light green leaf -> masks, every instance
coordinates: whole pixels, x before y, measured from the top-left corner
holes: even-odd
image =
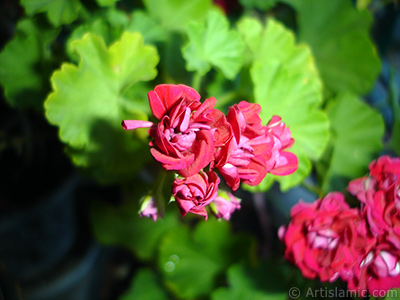
[[[227,18],[220,12],[215,10],[208,13],[206,24],[198,23],[191,23],[188,27],[188,33],[189,41],[182,50],[183,56],[187,62],[186,67],[189,71],[197,71],[200,75],[204,75],[214,67],[218,67],[227,78],[232,79],[236,76],[242,66],[243,58],[244,45],[239,35],[234,31],[229,29],[229,23]]]
[[[193,0],[189,1],[185,0],[144,0],[143,2],[147,10],[150,14],[152,16],[161,23],[161,27],[169,30],[183,33],[188,23],[192,21],[200,21],[204,20],[208,10],[213,7],[211,0]]]
[[[161,41],[165,41],[168,35],[165,29],[161,26],[145,12],[140,10],[135,10],[132,14],[130,21],[126,28],[127,31],[134,32],[139,32],[144,36],[145,42],[152,43]]]
[[[138,300],[136,299],[145,300],[169,300],[168,296],[162,287],[160,281],[155,272],[148,268],[144,269],[139,269],[136,274],[132,281],[131,285],[127,291],[118,300]]]
[[[286,286],[285,285],[285,280],[280,271],[282,267],[281,265],[269,263],[263,263],[256,269],[251,268],[243,264],[236,264],[231,266],[228,270],[227,274],[229,286],[217,289],[212,294],[212,300],[226,300],[224,299],[235,300],[249,299],[260,300],[286,300],[288,295]]]
[[[276,61],[283,65],[290,71],[301,73],[306,80],[314,78],[315,84],[323,85],[320,81],[311,50],[306,44],[296,44],[296,37],[292,32],[277,21],[271,18],[267,20],[265,28],[258,19],[250,17],[243,17],[238,23],[238,29],[248,47],[252,54],[251,62],[255,61],[260,62],[271,62]]]
[[[118,1],[120,0],[96,0],[96,2],[97,2],[99,6],[104,7],[115,5],[114,4]]]
[[[187,63],[186,68],[190,71],[197,71],[200,75],[204,75],[214,67],[219,68],[227,78],[232,79],[236,76],[242,66],[244,46],[239,34],[233,30],[229,30],[229,24],[228,19],[220,12],[215,10],[208,13],[207,19],[205,24],[201,23],[190,23],[187,30],[189,40],[187,45],[182,49],[183,55]]]
[[[371,4],[372,0],[357,0],[356,3],[357,9],[361,10],[366,9],[367,9],[370,4]]]
[[[50,87],[48,79],[52,71],[52,61],[50,47],[51,43],[55,40],[57,31],[44,28],[38,26],[33,19],[22,19],[17,26],[15,37],[8,43],[0,54],[0,82],[4,89],[6,98],[13,107],[24,108],[32,106],[39,110],[43,110],[42,106],[48,92],[50,91]]]
[[[140,260],[147,261],[154,261],[159,244],[164,235],[171,231],[179,230],[179,216],[177,216],[177,207],[171,207],[171,211],[167,210],[163,217],[155,221],[149,218],[141,218],[138,213],[139,209],[136,203],[128,203],[118,207],[97,203],[91,207],[90,217],[93,230],[97,240],[106,245],[113,245],[122,246],[132,251]],[[142,188],[138,184],[137,189]]]
[[[204,222],[199,223],[192,236],[187,228],[179,228],[179,230],[170,231],[165,237],[160,247],[159,258],[159,266],[163,273],[166,285],[179,297],[185,299],[192,299],[209,294],[214,287],[217,276],[221,275],[228,266],[232,262],[247,258],[254,242],[247,236],[237,235],[233,236],[229,227],[229,223],[224,221],[220,222],[215,219],[211,219]]]
[[[141,99],[125,99],[126,91],[142,85],[141,81],[147,81],[155,77],[158,58],[156,49],[152,46],[143,46],[143,39],[139,33],[131,33],[125,32],[121,38],[107,49],[103,39],[92,34],[85,34],[83,38],[73,42],[72,46],[81,57],[78,67],[69,63],[64,63],[59,70],[54,73],[51,79],[53,91],[48,97],[45,103],[46,115],[50,123],[58,126],[61,140],[71,148],[69,152],[75,164],[85,167],[94,168],[105,181],[113,181],[123,178],[131,178],[143,164],[148,156],[148,146],[133,133],[124,131],[120,124],[123,119],[147,119],[145,113],[136,109],[134,103],[145,101],[146,95]],[[144,158],[138,160],[139,156]]]
[[[74,51],[71,46],[73,41],[80,39],[87,33],[93,33],[102,37],[107,45],[111,44],[116,40],[120,38],[124,31],[133,32],[139,32],[143,36],[145,43],[152,43],[165,40],[167,36],[166,31],[161,26],[148,16],[148,14],[140,10],[136,10],[130,15],[123,11],[111,7],[102,13],[95,16],[90,20],[74,29],[74,30],[70,35],[67,42],[67,51],[70,57],[76,61],[80,58]]]
[[[290,151],[296,154],[299,160],[299,169],[291,175],[281,177],[268,174],[261,184],[256,187],[244,187],[252,191],[264,191],[268,189],[275,179],[280,182],[282,190],[286,190],[300,183],[311,171],[311,162],[319,159],[329,139],[329,125],[327,117],[320,107],[322,100],[321,82],[317,73],[310,50],[306,45],[296,45],[293,33],[272,19],[268,21],[265,29],[254,19],[243,19],[239,25],[239,29],[254,56],[254,61],[250,71],[254,87],[255,102],[262,106],[261,116],[265,125],[273,115],[281,116],[283,121],[290,129],[295,142]]]
[[[358,10],[352,5],[351,1],[346,0],[324,1],[307,0],[297,1],[287,1],[292,4],[296,9],[298,13],[297,21],[298,19],[299,36],[300,40],[308,43],[311,47],[315,56],[316,62],[322,78],[327,89],[332,92],[349,91],[359,94],[366,94],[372,87],[376,78],[380,71],[380,61],[369,35],[372,18],[371,14],[366,10]]]
[[[79,54],[75,50],[72,45],[73,41],[81,39],[86,33],[92,33],[102,37],[107,45],[114,41],[114,37],[111,36],[109,27],[103,18],[97,18],[93,20],[85,23],[79,26],[73,30],[71,34],[70,34],[66,43],[66,51],[71,59],[77,62],[79,61]]]
[[[384,121],[379,113],[357,98],[357,96],[350,94],[343,94],[334,99],[328,109],[328,114],[332,129],[332,143],[333,147],[328,169],[325,175],[322,174],[324,180],[322,188],[324,192],[339,190],[345,189],[349,181],[358,177],[364,176],[368,170],[368,165],[377,155],[382,148],[382,142],[384,131]]]
[[[55,26],[59,26],[63,24],[69,24],[76,20],[79,15],[79,11],[81,7],[81,4],[79,0],[21,0],[21,3],[25,8],[28,15],[33,15],[42,12],[46,12],[48,18],[51,23]]]

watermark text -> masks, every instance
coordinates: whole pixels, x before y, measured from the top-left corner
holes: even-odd
[[[371,296],[377,298],[388,296],[389,297],[397,298],[398,296],[399,290],[394,289],[392,290],[375,290],[371,293],[366,290],[357,290],[353,291],[337,288],[329,288],[325,287],[317,288],[309,288],[301,290],[301,289],[297,287],[293,287],[289,289],[288,294],[291,299],[306,298],[329,298],[333,299],[348,298],[353,298]]]

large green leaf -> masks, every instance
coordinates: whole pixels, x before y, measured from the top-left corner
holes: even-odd
[[[193,0],[189,1],[185,0],[143,0],[144,4],[148,12],[161,23],[162,27],[168,30],[175,31],[183,33],[188,23],[192,21],[200,21],[204,20],[208,10],[213,6],[211,0]]]
[[[323,191],[326,192],[345,189],[349,181],[358,177],[364,176],[368,170],[368,165],[377,155],[382,148],[382,142],[384,131],[384,122],[380,114],[361,101],[355,96],[351,94],[343,94],[334,99],[328,109],[328,115],[331,123],[332,131],[332,153],[330,157],[328,170],[321,176],[324,178],[323,185]]]
[[[15,37],[8,43],[0,54],[0,82],[4,88],[6,98],[12,106],[22,108],[33,106],[41,110],[42,106],[47,94],[50,90],[49,78],[52,71],[52,62],[50,46],[56,37],[56,31],[44,28],[37,25],[34,19],[22,19],[17,26]]]
[[[48,18],[53,25],[58,26],[65,24],[69,24],[78,18],[81,5],[80,0],[21,0],[21,4],[25,7],[27,14],[31,15],[42,12],[46,12]]]
[[[140,259],[144,261],[154,261],[159,244],[164,235],[171,231],[179,230],[179,218],[176,213],[178,208],[174,205],[165,213],[163,217],[155,221],[149,218],[141,218],[138,213],[139,208],[137,203],[130,203],[117,207],[109,205],[97,203],[91,207],[91,222],[93,230],[97,240],[106,245],[113,245],[122,246],[130,250]]]
[[[164,275],[166,284],[175,294],[184,299],[191,299],[206,295],[215,287],[216,280],[232,262],[248,258],[250,250],[253,246],[253,240],[244,235],[232,235],[230,231],[229,223],[224,221],[220,222],[215,219],[211,219],[206,222],[201,222],[196,228],[192,235],[187,228],[179,228],[178,230],[170,231],[165,237],[160,247],[159,258],[159,266]]]
[[[296,45],[293,33],[272,19],[268,21],[265,30],[256,19],[243,19],[239,26],[240,31],[244,37],[247,44],[254,56],[251,71],[251,75],[254,86],[255,101],[262,106],[261,117],[266,124],[273,115],[279,115],[290,129],[295,142],[290,151],[296,154],[299,160],[299,168],[293,175],[281,177],[268,174],[261,184],[256,187],[245,187],[252,191],[264,191],[270,187],[274,180],[279,180],[282,190],[286,190],[300,183],[311,171],[311,161],[318,160],[327,144],[329,136],[329,125],[327,117],[320,107],[322,100],[321,82],[317,73],[310,50],[306,45]]]
[[[300,40],[308,43],[312,49],[322,78],[328,90],[335,92],[344,91],[349,91],[361,94],[367,93],[372,87],[376,78],[380,71],[380,62],[374,46],[369,36],[369,32],[372,19],[371,14],[366,10],[358,10],[352,5],[351,1],[345,0],[326,1],[306,0],[299,1],[289,0],[288,2],[295,7],[298,13],[297,17]]]
[[[258,19],[250,17],[243,17],[238,23],[238,29],[242,36],[252,55],[250,62],[256,61],[259,62],[277,62],[284,65],[288,70],[302,74],[306,80],[312,79],[315,84],[323,85],[319,79],[317,69],[310,48],[303,44],[296,45],[296,39],[293,33],[277,21],[271,18],[267,20],[265,27]]]
[[[144,46],[142,36],[138,33],[131,33],[125,32],[121,38],[107,49],[103,39],[92,34],[85,34],[81,40],[74,41],[71,45],[81,57],[78,67],[69,63],[64,63],[59,70],[54,73],[51,79],[53,91],[48,97],[45,103],[46,115],[50,123],[57,125],[59,129],[60,139],[70,147],[70,153],[75,164],[79,166],[88,167],[98,171],[98,176],[105,181],[112,182],[127,177],[131,178],[144,162],[148,156],[148,147],[145,142],[138,139],[136,134],[124,131],[120,124],[122,119],[146,119],[147,115],[142,111],[138,109],[146,99],[145,93],[139,98],[127,98],[126,95],[133,95],[132,89],[138,88],[142,90],[142,81],[147,81],[155,77],[158,58],[156,49],[152,46]],[[143,158],[138,161],[137,157]]]
[[[282,276],[282,266],[275,263],[262,263],[257,269],[251,268],[243,264],[236,264],[231,266],[228,270],[227,274],[229,286],[218,289],[212,293],[212,300],[226,300],[224,299],[235,300],[249,299],[256,300],[286,300],[288,295],[286,283],[287,278]]]
[[[189,23],[187,30],[189,40],[186,46],[182,49],[183,55],[187,63],[186,68],[190,71],[197,71],[200,75],[204,75],[214,67],[219,68],[227,78],[232,79],[236,76],[242,66],[244,45],[239,34],[233,30],[229,30],[229,21],[220,11],[214,10],[208,13],[205,24],[200,22]]]
[[[162,287],[160,281],[155,272],[148,268],[144,269],[139,269],[136,274],[132,281],[131,285],[127,291],[118,300],[135,300],[139,299],[142,300],[169,300],[168,296]]]
[[[105,21],[103,17],[98,17],[83,24],[74,29],[69,36],[66,45],[66,51],[70,58],[74,61],[78,62],[80,57],[72,45],[73,41],[81,39],[86,33],[92,33],[96,35],[101,36],[106,44],[107,45],[113,42],[116,37],[111,34],[109,24]]]

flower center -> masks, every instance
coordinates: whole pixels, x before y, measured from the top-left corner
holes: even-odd
[[[308,232],[307,237],[308,244],[313,248],[322,249],[327,249],[331,250],[336,248],[338,244],[339,240],[339,238],[337,234],[332,230],[328,228],[329,229],[323,229],[316,231],[312,231]]]
[[[400,264],[397,260],[397,257],[390,253],[386,251],[380,251],[378,255],[377,254],[373,262],[372,267],[373,270],[379,277],[396,276],[400,274]]]

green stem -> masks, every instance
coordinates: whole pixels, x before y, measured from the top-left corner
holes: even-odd
[[[230,103],[235,99],[237,98],[237,93],[235,92],[229,92],[222,95],[224,96],[218,97],[218,101],[217,103],[219,107],[223,106]]]
[[[315,185],[304,181],[300,184],[311,192],[315,194],[319,197],[322,196],[322,189]]]
[[[164,190],[168,173],[165,169],[161,168],[159,172],[156,180],[154,186],[153,194],[155,198],[158,211],[160,212],[164,211],[165,207],[165,204],[166,200],[164,196]]]
[[[193,75],[192,82],[192,88],[196,90],[197,91],[199,91],[201,87],[202,76],[201,75],[199,72],[197,72]]]

